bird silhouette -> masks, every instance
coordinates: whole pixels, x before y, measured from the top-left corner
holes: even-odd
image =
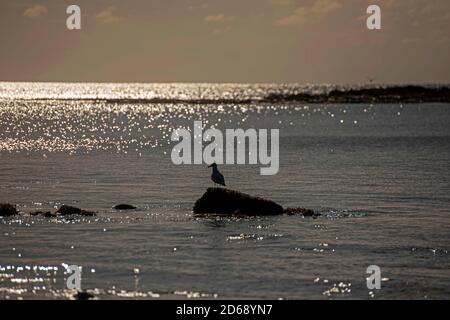
[[[368,82],[371,84],[373,84],[376,79],[374,78],[376,77],[367,77]]]
[[[215,163],[212,164],[207,167],[212,167],[212,173],[211,178],[215,185],[217,184],[225,186],[225,181],[224,177],[219,171],[217,168],[217,164]]]

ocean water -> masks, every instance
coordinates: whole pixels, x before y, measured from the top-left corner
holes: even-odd
[[[261,103],[260,98],[272,92],[292,93],[329,90],[327,86],[268,85],[148,84],[98,84],[0,83],[0,203],[16,204],[22,215],[0,220],[0,299],[47,299],[69,298],[74,293],[66,288],[66,265],[82,265],[82,288],[93,291],[98,299],[136,298],[173,299],[219,298],[304,299],[450,299],[450,104],[343,104]],[[300,206],[314,209],[323,215],[317,219],[289,216],[240,218],[192,216],[193,203],[212,185],[207,165],[173,165],[170,156],[172,130],[179,127],[193,128],[193,120],[202,120],[206,127],[280,129],[280,170],[276,176],[260,176],[259,165],[219,165],[229,188],[271,199],[285,206]],[[99,212],[96,217],[50,218],[29,216],[34,210],[54,210],[64,203]],[[371,265],[380,266],[382,279],[380,290],[369,290],[366,284],[366,268]],[[121,202],[138,206],[137,211],[119,212],[111,208]],[[213,103],[214,99],[227,99],[227,103]],[[164,103],[151,102],[155,98],[166,99]],[[245,99],[255,100],[250,103],[240,103]]]

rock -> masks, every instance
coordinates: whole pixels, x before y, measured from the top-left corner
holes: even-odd
[[[265,215],[278,215],[283,214],[283,207],[273,201],[251,196],[250,195],[224,188],[208,188],[205,194],[199,199],[195,203],[193,210],[195,214],[213,213],[217,214],[236,215],[249,215],[253,216],[258,215],[264,216]]]
[[[56,213],[57,213],[62,216],[73,215],[91,216],[95,216],[96,215],[94,212],[88,211],[83,210],[79,208],[65,205],[64,205],[60,207]]]
[[[206,214],[210,213],[215,214],[234,215],[257,216],[279,215],[283,214],[294,215],[300,214],[306,217],[311,217],[315,218],[321,215],[312,210],[298,207],[296,208],[287,208],[285,209],[280,205],[272,201],[257,197],[255,197],[236,191],[224,188],[208,188],[201,198],[196,201],[193,210],[194,214]]]
[[[47,218],[53,218],[58,216],[56,215],[58,214],[54,213],[47,211],[48,212],[43,212],[42,215],[43,216]]]
[[[74,296],[75,299],[78,300],[88,300],[92,298],[94,298],[94,296],[93,294],[88,292],[89,291],[78,291]]]
[[[35,212],[30,212],[30,215],[33,216],[42,216],[48,218],[58,217],[56,213],[53,213],[49,211],[33,211]]]
[[[305,217],[315,217],[313,218],[320,216],[320,213],[317,213],[310,209],[300,208],[301,207],[297,207],[295,208],[288,208],[284,209],[284,213],[290,215],[295,215],[300,214],[304,216]]]
[[[0,216],[4,217],[13,216],[18,214],[16,207],[10,204],[1,204],[0,202]]]
[[[114,209],[119,210],[132,210],[136,209],[136,207],[132,205],[126,204],[119,204],[114,207]]]

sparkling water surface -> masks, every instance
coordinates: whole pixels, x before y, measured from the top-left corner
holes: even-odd
[[[450,104],[340,104],[262,103],[257,101],[269,92],[307,92],[327,90],[327,86],[209,84],[58,84],[0,83],[0,203],[15,203],[23,215],[0,219],[0,299],[69,298],[74,293],[66,288],[65,266],[75,264],[83,267],[82,288],[94,291],[96,298],[164,298],[373,299],[448,299],[450,295],[450,183]],[[260,176],[259,165],[219,165],[230,188],[274,200],[285,206],[300,206],[317,210],[323,215],[316,219],[288,216],[239,218],[192,216],[192,205],[212,183],[207,165],[174,166],[169,155],[174,144],[170,140],[171,131],[180,127],[192,129],[194,120],[202,120],[206,128],[280,128],[280,172],[273,176]],[[64,203],[99,212],[96,217],[51,218],[29,216],[34,210],[54,210]],[[253,99],[254,103],[151,103],[139,101],[153,97],[172,99]],[[374,264],[380,266],[382,273],[382,290],[369,290],[366,286],[366,267]],[[111,209],[117,203],[129,203],[138,206],[136,211],[121,212]],[[111,103],[100,99],[118,99]]]

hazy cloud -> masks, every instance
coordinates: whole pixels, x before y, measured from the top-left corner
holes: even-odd
[[[232,28],[231,23],[235,20],[235,16],[228,16],[222,13],[217,13],[219,14],[209,15],[205,17],[205,21],[209,23],[212,23],[220,25],[220,27],[218,27],[211,32],[215,35],[219,35],[230,31]]]
[[[230,22],[234,20],[236,18],[233,16],[227,16],[221,13],[213,15],[209,15],[205,17],[205,21],[210,22],[219,22],[221,23],[226,22]]]
[[[172,1],[156,0],[152,1],[132,0],[125,5],[123,0],[96,1],[90,0],[75,0],[82,9],[85,32],[66,32],[65,21],[66,17],[64,1],[46,0],[0,0],[0,36],[2,43],[0,54],[0,80],[84,81],[201,82],[257,82],[352,83],[365,82],[368,75],[376,75],[377,81],[391,83],[450,83],[450,0],[230,0],[222,1],[200,0],[186,0],[184,5],[174,5]],[[366,26],[368,4],[378,4],[382,10],[382,30],[369,31]],[[193,11],[186,11],[190,5]]]
[[[24,11],[23,16],[30,18],[33,18],[38,17],[42,15],[46,15],[48,12],[48,10],[46,6],[42,5],[35,5],[28,8]]]
[[[228,25],[221,28],[218,28],[214,30],[213,29],[213,33],[214,35],[218,35],[231,31],[232,29],[232,27]]]
[[[114,5],[103,10],[96,14],[95,18],[102,23],[114,23],[120,21],[121,19],[117,14],[117,9]]]
[[[288,5],[293,4],[293,0],[268,0],[269,4],[274,5]]]
[[[277,20],[276,24],[280,26],[287,26],[302,25],[309,21],[319,20],[331,13],[342,7],[341,3],[336,0],[319,0],[314,2],[311,6],[300,6],[295,8],[293,13],[289,15]]]

